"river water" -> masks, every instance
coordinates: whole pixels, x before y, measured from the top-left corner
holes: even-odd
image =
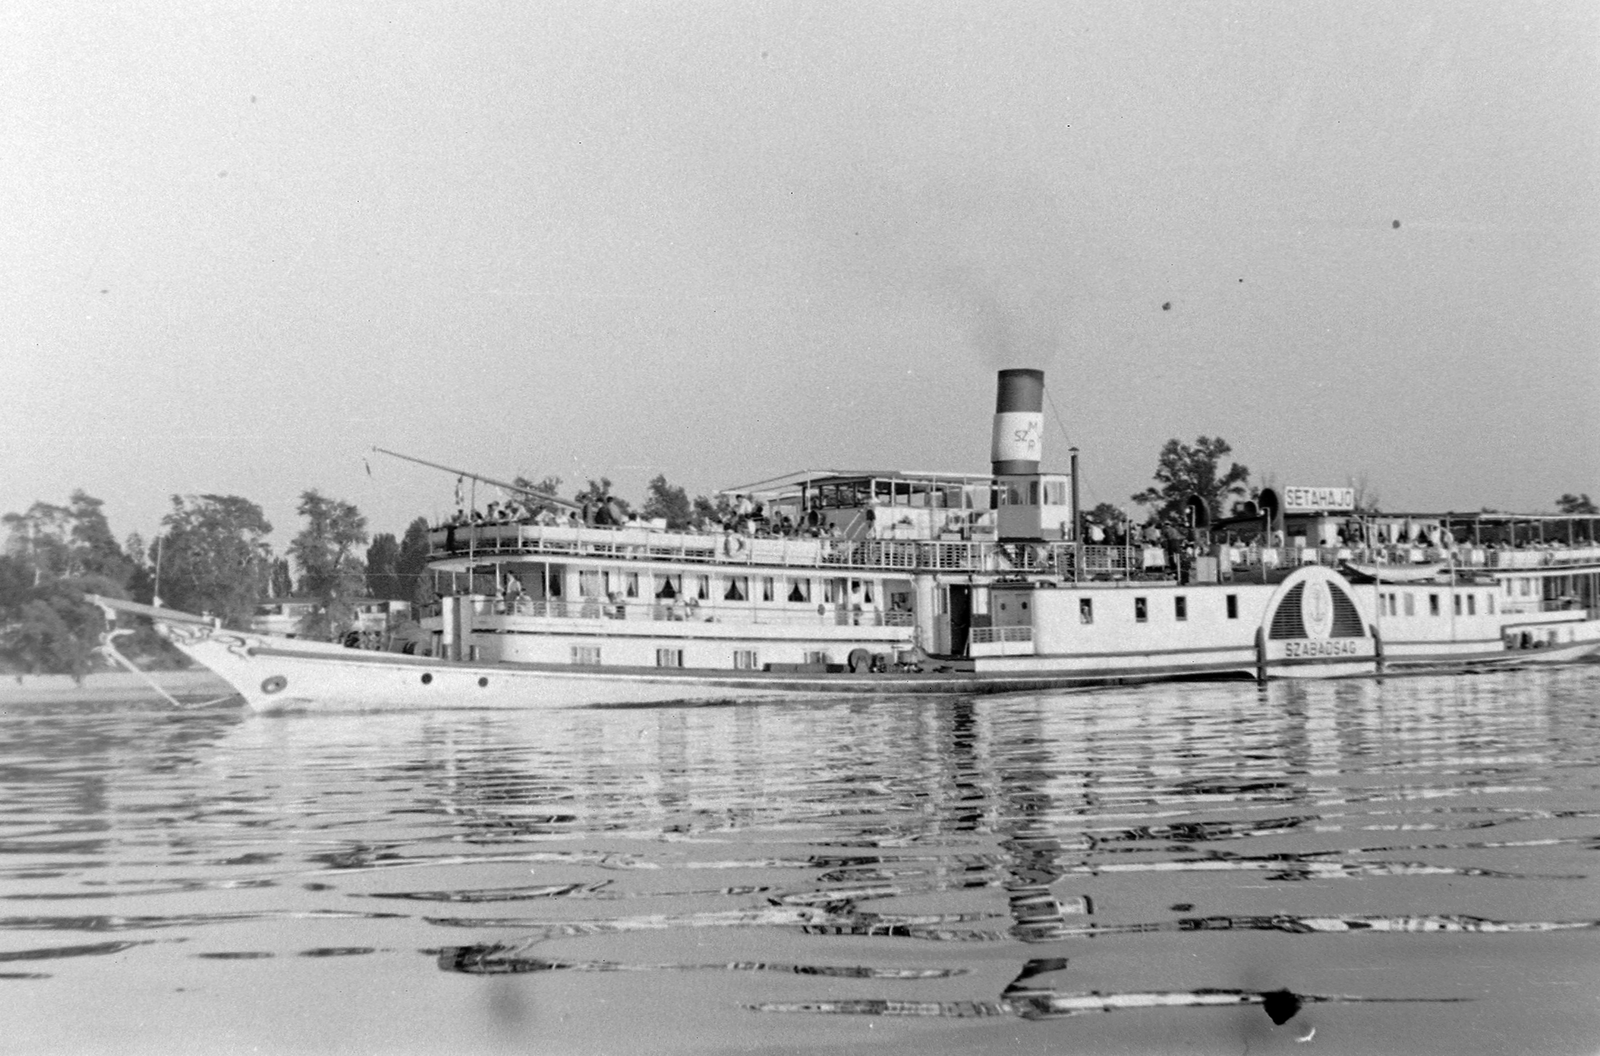
[[[506,713],[256,717],[224,705],[177,712],[155,701],[7,707],[0,712],[0,1052],[454,1053],[841,1052],[869,1043],[886,1052],[1592,1052],[1600,1049],[1600,753],[1600,666],[1484,675],[1276,685],[1210,684],[1002,698]]]

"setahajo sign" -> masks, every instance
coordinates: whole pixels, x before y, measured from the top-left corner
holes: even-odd
[[[1299,512],[1321,510],[1354,510],[1354,488],[1289,486],[1284,489],[1284,511]]]

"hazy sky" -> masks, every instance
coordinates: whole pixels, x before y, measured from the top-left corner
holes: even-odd
[[[1041,366],[1066,435],[1047,412],[1046,467],[1064,468],[1068,443],[1082,447],[1085,500],[1131,506],[1166,438],[1222,434],[1258,479],[1329,486],[1364,477],[1387,509],[1548,509],[1561,492],[1600,490],[1600,4],[1436,0],[1325,3],[870,3],[60,4],[11,1],[0,46],[0,513],[83,489],[105,500],[114,531],[152,533],[174,493],[234,493],[261,503],[286,543],[298,492],[311,487],[358,504],[379,531],[449,508],[454,480],[366,452],[374,443],[496,476],[610,477],[631,498],[659,471],[694,494],[799,468],[847,466],[986,471],[996,368]]]

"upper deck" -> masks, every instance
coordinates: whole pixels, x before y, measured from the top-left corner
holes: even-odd
[[[576,526],[499,523],[436,528],[430,531],[430,560],[442,571],[517,557],[560,556],[777,568],[838,568],[916,571],[964,571],[1053,570],[1072,567],[1072,544],[1048,544],[1024,547],[979,540],[850,539],[800,536],[754,536],[740,533],[672,531],[647,527]]]
[[[440,571],[462,570],[499,561],[559,557],[770,568],[1040,575],[1073,579],[1164,578],[1178,574],[1176,557],[1159,547],[1098,546],[1069,543],[1004,543],[991,540],[843,538],[751,535],[729,532],[672,531],[642,526],[621,527],[488,523],[440,527],[430,531],[430,559]],[[1362,547],[1219,547],[1229,569],[1257,574],[1309,564],[1337,567],[1342,564],[1405,566],[1440,563],[1464,571],[1532,570],[1600,565],[1600,545],[1438,549],[1403,545]]]

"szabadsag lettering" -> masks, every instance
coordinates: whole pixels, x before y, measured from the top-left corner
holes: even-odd
[[[1358,639],[1335,639],[1333,640],[1313,640],[1291,641],[1286,643],[1285,658],[1296,658],[1350,655],[1357,655],[1359,651]]]

